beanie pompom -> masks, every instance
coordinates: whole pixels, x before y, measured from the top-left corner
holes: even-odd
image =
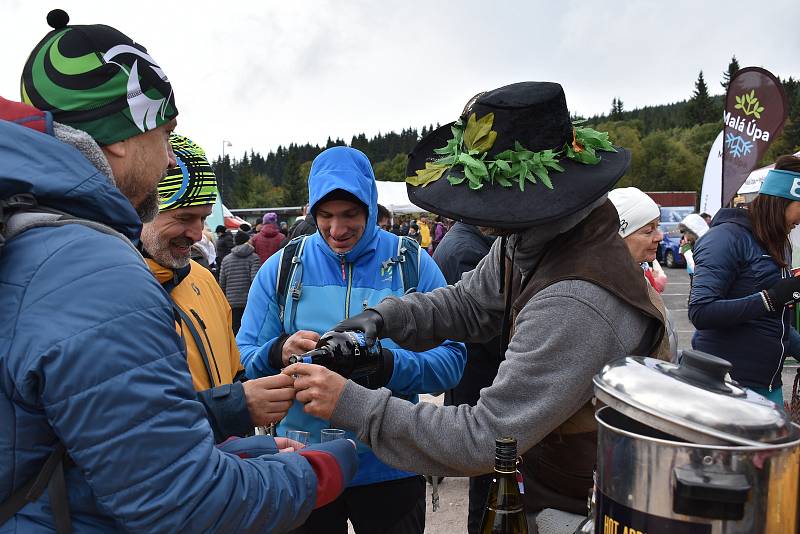
[[[47,18],[47,22],[49,26],[56,30],[61,29],[67,26],[69,22],[69,16],[64,10],[60,9],[54,9],[48,13]]]

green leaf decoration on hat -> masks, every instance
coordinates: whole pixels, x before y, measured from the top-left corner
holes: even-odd
[[[427,161],[425,168],[416,171],[416,176],[406,178],[406,182],[414,186],[419,186],[424,187],[433,182],[441,178],[444,173],[448,168],[448,165],[434,164]]]
[[[497,136],[497,131],[490,130],[494,119],[494,113],[489,113],[483,116],[480,120],[476,120],[476,114],[472,113],[469,118],[463,136],[464,145],[470,152],[475,151],[479,153],[487,152],[493,145]]]
[[[573,129],[573,140],[571,144],[565,144],[566,157],[580,163],[593,165],[599,163],[601,159],[595,152],[598,150],[617,152],[609,140],[607,132],[599,132],[590,128],[584,127],[577,127]]]
[[[406,182],[413,186],[425,186],[439,179],[450,169],[460,170],[461,174],[448,173],[447,180],[451,185],[457,186],[466,182],[471,190],[482,189],[485,184],[498,184],[502,187],[512,187],[516,184],[522,192],[527,183],[536,184],[540,182],[548,189],[555,189],[550,176],[550,171],[561,172],[565,170],[558,162],[562,155],[581,164],[596,165],[602,160],[597,150],[616,152],[606,132],[600,132],[591,128],[573,126],[573,143],[566,143],[560,150],[548,149],[536,152],[527,149],[518,141],[514,141],[514,148],[505,150],[497,154],[491,159],[487,158],[487,152],[493,147],[498,133],[491,129],[495,114],[489,113],[478,119],[474,112],[467,120],[466,127],[460,119],[451,126],[453,136],[444,147],[433,150],[440,157],[433,162],[426,162],[424,169],[417,170],[415,176],[407,177]],[[583,123],[575,121],[575,125]]]

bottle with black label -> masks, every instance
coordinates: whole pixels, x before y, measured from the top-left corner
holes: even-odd
[[[295,363],[300,362],[321,365],[347,378],[356,379],[374,374],[382,367],[382,348],[380,342],[376,339],[372,346],[368,346],[363,333],[354,331],[344,332],[327,332],[320,338],[315,349],[302,355],[290,357],[289,363]]]
[[[495,472],[492,481],[481,525],[481,534],[527,534],[527,522],[517,476],[517,443],[514,437],[496,438]]]

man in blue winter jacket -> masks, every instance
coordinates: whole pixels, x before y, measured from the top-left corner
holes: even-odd
[[[33,50],[23,70],[22,104],[0,99],[0,208],[6,241],[0,252],[0,521],[0,532],[205,532],[286,531],[301,523],[314,507],[333,501],[355,472],[356,451],[348,442],[277,455],[279,442],[263,436],[232,440],[217,448],[205,405],[197,401],[170,301],[137,250],[143,220],[150,221],[158,211],[157,183],[176,162],[168,140],[177,115],[171,84],[147,51],[116,29],[103,25],[69,26],[65,12],[57,10],[47,16],[53,29]],[[22,207],[34,199],[43,207],[67,213],[71,218],[43,221],[41,215]],[[230,392],[218,391],[217,402],[231,401]],[[40,221],[28,229],[32,216]],[[38,474],[45,484],[33,484]]]
[[[313,349],[322,334],[344,319],[378,303],[387,296],[404,294],[400,248],[409,244],[377,226],[377,189],[370,161],[360,151],[347,147],[333,147],[320,154],[313,162],[308,180],[310,210],[319,229],[295,247],[295,268],[290,272],[287,287],[290,294],[281,311],[276,281],[286,249],[267,260],[252,285],[237,341],[248,376],[254,377],[277,374],[287,365],[290,357]],[[422,477],[384,465],[364,444],[359,444],[360,469],[342,496],[331,504],[314,512],[298,533],[346,533],[349,518],[357,533],[423,533],[425,488]],[[370,377],[366,385],[371,388],[388,387],[396,396],[415,400],[418,393],[448,390],[460,381],[467,352],[462,344],[448,341],[428,351],[417,352],[401,349],[390,340],[383,345],[383,371]],[[330,426],[327,421],[305,414],[302,405],[295,402],[278,430],[299,429],[309,431],[313,442],[320,439],[320,430]],[[447,285],[441,273],[426,251],[418,251],[418,291],[425,292]]]

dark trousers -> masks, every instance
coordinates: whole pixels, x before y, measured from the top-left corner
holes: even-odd
[[[312,512],[305,524],[292,532],[296,534],[348,534],[347,519],[351,521],[356,534],[423,534],[425,523],[425,483],[422,476],[414,477],[348,488],[333,502]]]
[[[231,307],[232,315],[232,329],[235,334],[237,334],[241,324],[241,320],[245,309],[244,307]]]
[[[479,534],[482,518],[486,507],[493,474],[486,474],[475,477],[470,477],[469,482],[469,492],[468,521],[467,526],[469,534]]]

